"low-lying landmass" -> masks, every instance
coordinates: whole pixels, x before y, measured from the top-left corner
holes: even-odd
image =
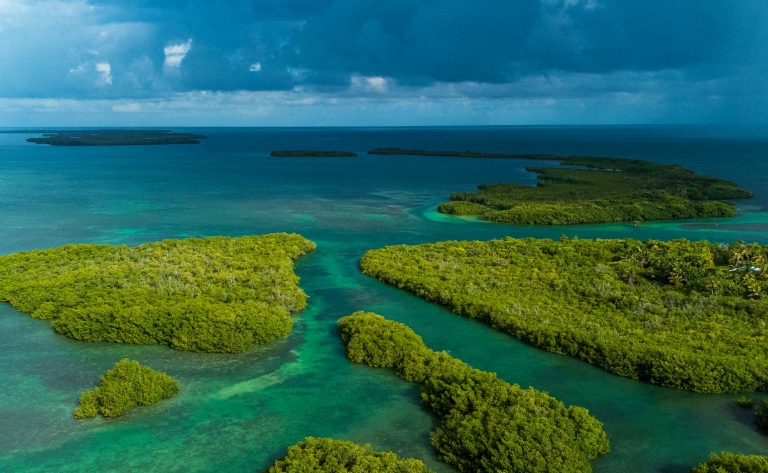
[[[277,150],[270,153],[271,156],[276,157],[315,157],[319,158],[338,157],[355,157],[359,156],[355,152],[339,151],[330,151],[308,150]]]
[[[587,473],[592,471],[590,461],[609,451],[609,443],[601,423],[580,406],[567,407],[549,395],[531,388],[523,389],[499,379],[492,373],[477,370],[443,352],[436,352],[427,348],[420,337],[405,325],[387,320],[377,314],[358,312],[339,320],[339,334],[345,346],[345,354],[353,362],[365,363],[373,367],[393,367],[402,379],[423,384],[422,403],[440,419],[440,425],[431,435],[432,444],[441,459],[462,472],[568,473]]]
[[[559,156],[543,154],[516,154],[482,153],[466,151],[430,151],[383,148],[370,151],[371,154],[391,154],[472,158],[491,158],[557,160],[561,165],[576,166],[581,168],[530,167],[526,169],[537,174],[538,182],[536,187],[510,183],[478,185],[478,192],[461,192],[450,195],[451,202],[438,206],[438,212],[458,216],[471,216],[498,223],[519,224],[556,225],[614,222],[635,222],[659,220],[726,217],[735,216],[735,205],[724,200],[751,198],[752,194],[730,181],[696,174],[692,171],[677,165],[664,165],[648,161],[584,156]]]
[[[709,460],[700,464],[691,470],[691,473],[768,473],[768,457],[757,455],[746,455],[724,452],[720,454],[712,454]]]
[[[115,418],[136,407],[151,405],[175,395],[179,390],[178,382],[172,377],[164,373],[156,371],[137,362],[124,359],[115,364],[114,368],[106,372],[100,379],[100,385],[91,390],[85,391],[80,398],[80,405],[74,410],[73,414],[76,419],[90,418],[100,414],[106,418]]]
[[[742,397],[738,398],[737,403],[740,407],[744,408],[748,408],[751,409],[754,405],[754,401],[750,398],[745,397],[747,396],[740,396]]]
[[[149,243],[133,247],[96,244],[69,245],[58,248],[0,256],[0,299],[37,318],[51,321],[56,332],[77,340],[139,344],[164,344],[179,350],[233,353],[242,352],[255,345],[267,343],[290,333],[292,329],[291,315],[305,309],[307,296],[298,286],[299,278],[293,272],[294,260],[315,249],[315,244],[299,235],[282,233],[259,236],[194,238]]]
[[[369,444],[361,445],[347,441],[308,437],[304,441],[288,448],[288,452],[286,456],[278,460],[262,473],[433,473],[420,460],[398,457],[395,453],[374,451]]]
[[[136,145],[160,145],[183,144],[200,144],[200,140],[208,137],[202,135],[187,133],[176,133],[169,130],[130,130],[106,129],[104,130],[93,130],[29,131],[25,133],[42,133],[43,137],[27,138],[27,142],[57,146],[113,146]]]
[[[455,313],[481,320],[532,345],[556,353],[571,355],[621,376],[670,387],[705,393],[768,391],[768,314],[766,264],[768,248],[755,244],[734,243],[729,245],[687,241],[587,240],[563,238],[559,241],[508,238],[486,242],[448,242],[410,246],[400,245],[367,252],[359,263],[363,273],[452,309]]]

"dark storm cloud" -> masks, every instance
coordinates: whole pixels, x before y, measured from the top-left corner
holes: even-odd
[[[191,91],[301,91],[324,94],[409,96],[433,93],[451,85],[471,97],[474,91],[556,97],[586,97],[599,93],[627,93],[702,94],[701,99],[735,103],[746,95],[758,96],[749,103],[765,103],[765,93],[759,84],[766,71],[768,4],[758,0],[715,1],[663,0],[327,0],[137,1],[26,1],[0,3],[0,59],[5,67],[0,76],[0,97],[96,99],[160,98]],[[557,87],[553,82],[566,80],[570,73],[576,86]]]
[[[196,45],[183,65],[185,87],[217,89],[284,89],[300,84],[346,84],[350,75],[385,76],[407,85],[466,81],[499,83],[513,81],[522,76],[552,71],[605,72],[620,70],[658,70],[727,64],[733,48],[751,47],[747,44],[732,44],[733,31],[741,27],[739,20],[758,13],[765,19],[765,8],[745,3],[743,11],[729,2],[669,1],[626,2],[622,1],[456,0],[389,1],[339,0],[320,2],[240,2],[189,4],[174,11],[187,13],[176,20],[169,18],[167,29],[196,39]],[[249,74],[249,64],[260,62],[262,74]]]

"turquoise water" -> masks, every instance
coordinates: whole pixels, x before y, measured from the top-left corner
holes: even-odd
[[[70,149],[26,144],[23,135],[0,133],[0,254],[84,242],[127,244],[190,236],[237,235],[282,231],[298,232],[318,243],[317,251],[298,262],[297,271],[310,298],[308,309],[296,317],[294,333],[280,341],[240,355],[180,353],[167,348],[77,342],[55,334],[47,322],[35,320],[0,303],[0,471],[49,471],[254,472],[266,467],[290,445],[310,435],[348,439],[424,460],[439,472],[453,471],[435,459],[428,438],[435,421],[418,405],[418,386],[401,381],[390,371],[349,364],[334,329],[337,318],[358,310],[370,310],[412,326],[432,349],[446,350],[476,367],[496,372],[507,381],[547,391],[566,403],[585,406],[605,424],[613,450],[595,463],[595,472],[684,472],[711,452],[723,450],[768,454],[768,438],[753,429],[750,413],[735,406],[735,395],[701,395],[653,386],[613,376],[581,362],[532,348],[489,328],[361,275],[356,263],[366,250],[392,244],[461,239],[490,239],[508,235],[558,238],[561,234],[583,237],[686,238],[720,241],[739,239],[768,243],[768,139],[738,139],[700,128],[520,128],[454,129],[228,129],[196,130],[211,137],[198,146],[87,148]],[[434,210],[451,192],[475,189],[476,184],[506,181],[535,184],[525,161],[366,156],[355,159],[279,159],[266,156],[274,148],[319,148],[364,151],[378,146],[616,156],[676,162],[697,171],[731,179],[754,192],[757,198],[739,203],[739,215],[733,219],[545,228],[506,226],[446,217]],[[81,391],[96,384],[99,375],[124,356],[172,374],[181,381],[181,394],[166,402],[132,412],[117,420],[74,421],[70,415]]]

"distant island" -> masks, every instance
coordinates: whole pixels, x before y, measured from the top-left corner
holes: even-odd
[[[200,140],[208,137],[202,135],[187,133],[175,133],[169,130],[126,130],[107,129],[103,130],[71,130],[61,131],[41,130],[25,131],[25,133],[43,133],[41,138],[27,138],[27,142],[57,146],[118,146],[151,145],[192,144],[200,144]]]
[[[471,216],[498,223],[544,225],[559,225],[614,222],[633,222],[695,218],[729,217],[736,215],[735,205],[723,200],[751,198],[752,194],[730,181],[696,174],[690,170],[677,165],[665,165],[643,160],[581,156],[558,156],[546,154],[506,154],[463,151],[438,151],[408,150],[397,148],[380,148],[369,151],[369,154],[380,154],[477,158],[557,160],[560,164],[579,168],[527,167],[528,171],[536,173],[539,181],[535,187],[512,183],[480,184],[476,192],[463,192],[451,194],[449,202],[440,205],[437,210],[448,215]]]
[[[315,157],[319,158],[340,157],[358,157],[356,153],[344,151],[331,151],[309,150],[277,150],[271,152],[269,156],[278,157]]]
[[[293,271],[294,263],[299,257],[314,250],[315,244],[299,235],[279,233],[259,236],[191,238],[143,244],[136,247],[84,244],[0,256],[0,299],[37,319],[50,320],[56,332],[77,340],[137,344],[164,344],[179,350],[200,352],[239,353],[289,334],[292,329],[292,315],[306,308],[307,295],[298,287],[299,279]]]

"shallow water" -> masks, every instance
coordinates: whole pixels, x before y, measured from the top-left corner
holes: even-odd
[[[0,471],[185,471],[250,472],[264,469],[290,445],[310,435],[348,439],[424,460],[439,472],[453,471],[435,459],[428,439],[434,421],[418,404],[419,386],[400,381],[391,371],[349,364],[335,333],[335,320],[357,310],[370,310],[412,326],[432,349],[445,350],[478,368],[497,372],[507,381],[548,391],[563,402],[585,406],[604,423],[613,451],[595,462],[595,472],[684,472],[711,452],[724,450],[768,454],[768,438],[753,429],[750,413],[735,406],[735,395],[698,395],[619,378],[577,360],[532,348],[489,328],[361,275],[356,263],[366,250],[391,244],[504,237],[617,237],[768,241],[768,189],[763,181],[768,172],[768,139],[733,139],[702,128],[635,128],[524,127],[459,129],[195,129],[211,137],[198,146],[87,148],[60,148],[26,144],[24,135],[0,134],[0,254],[86,241],[126,244],[190,236],[237,235],[284,231],[300,233],[318,243],[317,251],[301,260],[296,269],[310,298],[308,309],[296,317],[293,335],[242,355],[180,353],[167,348],[83,343],[54,334],[48,322],[35,320],[0,303]],[[562,227],[504,226],[436,214],[435,207],[452,192],[475,189],[476,184],[507,181],[535,184],[535,176],[523,170],[531,162],[417,157],[363,156],[356,159],[279,159],[266,156],[274,148],[319,148],[364,151],[378,146],[635,157],[680,164],[697,171],[731,179],[755,193],[757,198],[739,203],[740,215],[733,219]],[[101,373],[123,357],[131,357],[179,378],[182,392],[173,399],[111,421],[100,419],[77,422],[70,417],[80,392],[94,385]]]

